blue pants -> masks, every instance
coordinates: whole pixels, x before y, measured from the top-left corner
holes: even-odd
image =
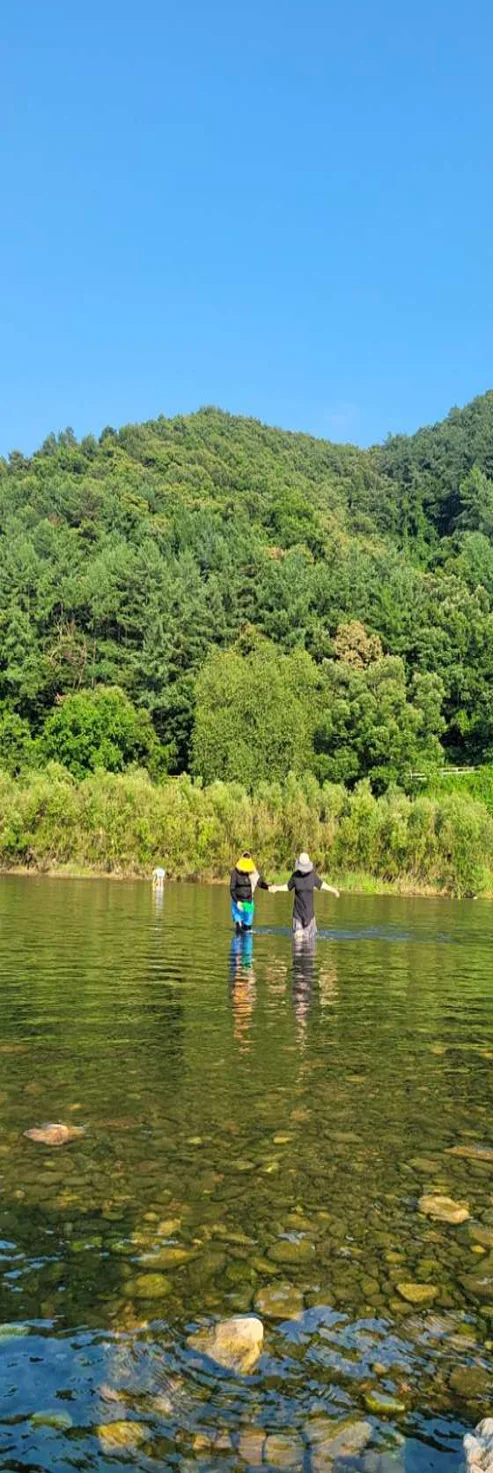
[[[234,924],[242,929],[251,929],[254,917],[254,906],[253,902],[242,902],[241,907],[232,899],[232,917]]]

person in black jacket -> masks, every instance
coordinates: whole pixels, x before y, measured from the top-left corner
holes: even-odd
[[[272,893],[284,891],[294,891],[293,920],[293,936],[295,940],[305,939],[310,940],[316,936],[316,923],[314,909],[314,893],[315,889],[328,892],[339,898],[338,890],[319,877],[308,854],[302,852],[296,862],[295,869],[288,882],[282,885],[274,885],[270,887]]]
[[[231,872],[230,883],[230,892],[232,904],[232,919],[238,931],[252,929],[254,914],[254,895],[257,888],[269,890],[269,885],[257,869],[249,851],[245,851],[238,860],[235,867]]]

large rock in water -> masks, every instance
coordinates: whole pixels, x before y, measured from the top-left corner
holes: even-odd
[[[482,1143],[463,1143],[447,1149],[447,1154],[469,1160],[493,1164],[493,1147]]]
[[[193,1333],[187,1340],[188,1347],[201,1353],[223,1368],[241,1373],[248,1373],[253,1369],[262,1351],[264,1334],[262,1321],[254,1314],[234,1317]]]
[[[84,1135],[84,1128],[60,1123],[46,1123],[39,1127],[35,1127],[25,1131],[24,1135],[27,1139],[53,1147],[59,1147]]]
[[[409,1282],[399,1282],[396,1286],[400,1296],[410,1304],[414,1306],[422,1306],[430,1304],[437,1296],[439,1292],[438,1288],[432,1285],[428,1284]]]
[[[467,1434],[464,1439],[464,1451],[468,1473],[493,1473],[493,1418],[486,1418],[478,1426],[473,1434]]]
[[[428,1216],[435,1220],[456,1225],[461,1224],[470,1217],[469,1206],[463,1202],[457,1202],[448,1196],[437,1194],[425,1194],[420,1197],[418,1205],[420,1213]]]

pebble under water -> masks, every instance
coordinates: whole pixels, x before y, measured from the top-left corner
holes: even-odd
[[[160,897],[143,883],[8,877],[0,879],[0,1469],[12,1473],[43,1470],[274,1469],[425,1473],[463,1468],[463,1434],[493,1409],[493,995],[489,903],[319,896],[317,949],[292,955],[289,896],[259,897],[255,935],[244,943],[231,936],[227,889],[168,885]],[[214,1320],[254,1311],[266,1331],[261,1357],[248,1375],[227,1372],[191,1348],[187,1338]],[[57,1148],[24,1135],[47,1121],[81,1127]]]

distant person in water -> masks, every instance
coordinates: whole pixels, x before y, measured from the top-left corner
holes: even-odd
[[[251,929],[254,917],[254,895],[257,888],[269,890],[270,886],[258,870],[249,851],[244,851],[231,872],[230,885],[230,892],[232,904],[232,918],[237,930]]]
[[[287,891],[294,891],[293,920],[293,937],[295,941],[314,939],[317,930],[314,909],[314,893],[315,889],[330,893],[339,898],[338,890],[319,877],[307,853],[302,852],[296,862],[295,868],[288,882],[282,885],[273,885],[269,887],[272,893]]]

